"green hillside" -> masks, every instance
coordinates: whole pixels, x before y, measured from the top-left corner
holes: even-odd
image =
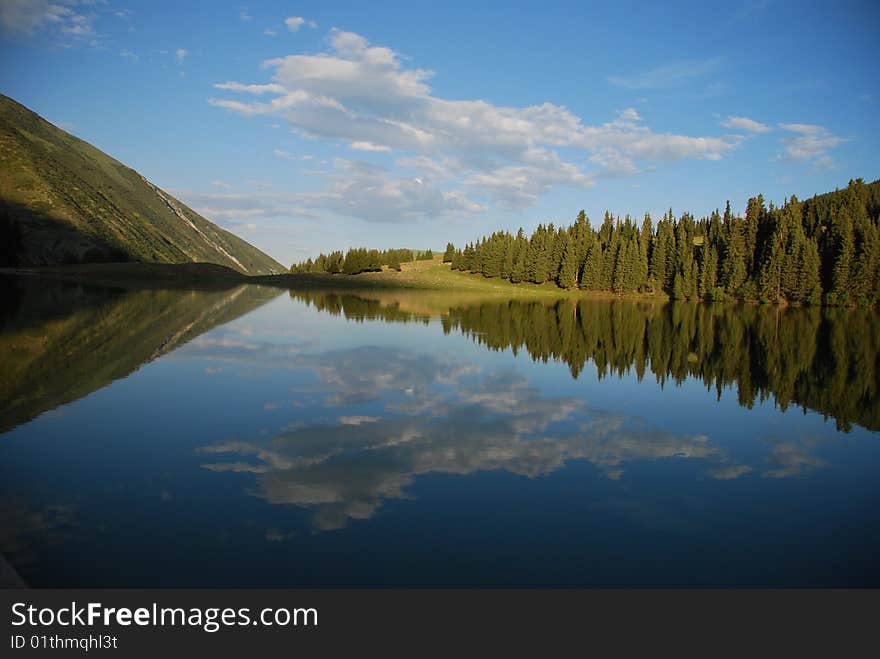
[[[128,261],[171,263],[203,262],[220,264],[247,274],[270,274],[287,270],[281,264],[246,242],[202,217],[131,169],[85,142],[56,127],[8,97],[0,95],[0,265],[44,265],[81,262]]]

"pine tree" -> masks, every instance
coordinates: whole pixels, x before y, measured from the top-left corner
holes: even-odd
[[[527,265],[529,241],[525,237],[523,229],[520,227],[514,242],[513,257],[513,266],[511,270],[510,279],[511,283],[519,283],[526,280],[527,274]]]
[[[646,213],[638,237],[638,262],[636,270],[636,284],[637,288],[642,288],[648,283],[649,275],[649,260],[650,248],[653,235],[652,221],[650,215]]]
[[[714,242],[710,241],[701,250],[702,257],[700,267],[700,277],[699,296],[705,299],[709,298],[712,293],[717,286],[718,252]]]
[[[673,282],[672,295],[673,299],[679,300],[683,300],[687,298],[683,274],[680,271],[675,273]]]
[[[821,264],[818,249],[816,243],[810,239],[806,239],[802,247],[803,250],[801,272],[801,291],[799,297],[805,303],[813,305],[820,304],[822,299],[822,291],[820,275],[820,270]]]
[[[745,244],[747,248],[745,256],[747,278],[754,279],[757,275],[762,256],[762,249],[760,229],[764,222],[766,212],[762,195],[759,195],[755,198],[749,198],[747,205],[745,223]]]
[[[872,305],[876,303],[880,260],[880,233],[877,223],[870,221],[865,210],[865,205],[856,199],[857,210],[853,213],[855,217],[854,226],[855,254],[850,277],[850,288],[852,297],[855,302],[862,306]]]
[[[832,279],[831,295],[829,300],[832,304],[847,305],[850,301],[850,273],[853,263],[855,248],[852,221],[848,208],[839,208],[832,216],[832,229],[835,252]]]
[[[529,240],[526,258],[526,279],[531,282],[536,283],[543,283],[543,277],[546,271],[544,255],[545,245],[545,227],[540,223]]]
[[[658,290],[666,289],[667,276],[666,271],[666,253],[667,247],[666,224],[665,219],[658,224],[657,234],[653,239],[650,258],[649,277],[653,287]]]
[[[579,266],[578,248],[574,238],[567,241],[563,258],[557,282],[561,288],[568,289],[575,287],[577,284],[577,277]]]
[[[463,252],[462,265],[462,269],[466,271],[473,271],[475,266],[474,259],[475,254],[473,245],[469,242],[465,247]]]
[[[722,265],[722,272],[721,283],[726,293],[736,296],[745,282],[747,277],[744,228],[741,220],[732,217],[725,221],[724,258]]]
[[[568,238],[567,232],[560,226],[554,234],[550,234],[552,242],[550,247],[547,276],[547,280],[558,281],[559,275],[567,246]]]
[[[620,231],[618,227],[612,225],[607,237],[607,247],[603,249],[602,269],[600,275],[600,290],[613,290],[614,284],[614,272],[619,254],[620,244]]]
[[[675,244],[676,248],[674,273],[678,283],[673,282],[673,291],[676,299],[691,298],[695,293],[695,279],[693,269],[693,247],[691,233],[692,221],[688,215],[683,215],[676,226]]]
[[[451,269],[460,271],[465,269],[463,262],[463,251],[460,249],[456,249],[452,259],[451,265]]]
[[[602,273],[604,269],[604,264],[603,251],[599,241],[594,241],[589,249],[580,284],[580,288],[595,291],[602,290]]]
[[[514,264],[515,244],[514,239],[509,233],[505,232],[503,236],[502,247],[501,277],[504,279],[510,279]]]

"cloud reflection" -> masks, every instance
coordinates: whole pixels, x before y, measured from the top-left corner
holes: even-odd
[[[314,508],[313,527],[319,530],[341,529],[351,520],[372,518],[385,501],[408,498],[407,488],[421,475],[431,473],[466,475],[500,469],[529,479],[543,476],[562,468],[571,460],[588,460],[611,478],[620,478],[626,461],[671,458],[692,458],[723,461],[726,456],[703,435],[675,436],[649,427],[645,422],[634,417],[589,409],[579,397],[547,397],[520,375],[506,370],[482,374],[473,366],[431,356],[388,349],[359,348],[303,358],[301,364],[314,370],[329,393],[324,402],[329,407],[354,405],[371,400],[384,400],[386,415],[342,414],[333,422],[290,428],[268,441],[230,441],[201,448],[202,453],[218,459],[202,465],[208,470],[253,473],[258,481],[254,493],[271,503]]]

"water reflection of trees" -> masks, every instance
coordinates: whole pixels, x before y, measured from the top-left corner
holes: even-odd
[[[460,332],[492,350],[526,351],[534,361],[564,361],[576,379],[590,362],[600,378],[634,371],[640,379],[650,372],[661,385],[696,377],[720,393],[727,386],[736,387],[740,404],[747,407],[772,397],[783,410],[793,404],[835,419],[839,429],[847,430],[855,423],[873,430],[880,429],[880,350],[880,325],[876,312],[861,310],[716,305],[635,303],[627,301],[561,300],[554,303],[507,300],[449,307],[440,319],[445,332]],[[317,309],[355,319],[380,319],[389,322],[425,321],[423,316],[406,312],[401,306],[345,294],[291,291],[291,296],[314,305]]]

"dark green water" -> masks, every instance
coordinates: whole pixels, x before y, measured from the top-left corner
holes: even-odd
[[[880,318],[874,312],[592,301],[479,303],[411,293],[399,300],[251,287],[209,292],[155,291],[126,292],[6,279],[1,281],[6,302],[0,323],[0,551],[26,584],[47,586],[879,586]]]

